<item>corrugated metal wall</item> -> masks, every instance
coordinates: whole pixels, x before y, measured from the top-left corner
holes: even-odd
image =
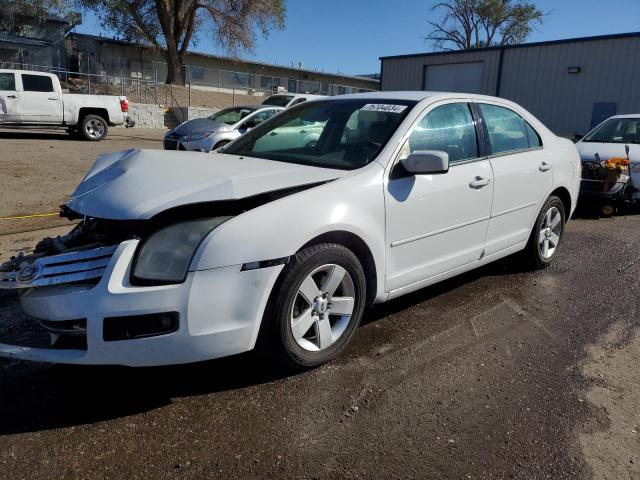
[[[528,109],[554,131],[560,134],[586,133],[590,126],[593,104],[599,102],[612,102],[618,104],[617,114],[640,113],[640,38],[620,38],[604,40],[557,44],[540,47],[505,49],[500,96],[513,100]],[[581,71],[575,74],[568,73],[568,67],[579,67]]]
[[[440,65],[445,64],[475,62],[479,61],[483,63],[482,88],[482,94],[495,95],[495,89],[499,58],[499,51],[495,51],[462,52],[400,58],[394,58],[384,59],[382,70],[382,89],[387,91],[396,90],[422,90],[424,70],[427,65]]]
[[[612,102],[618,104],[617,114],[640,113],[640,35],[626,37],[594,39],[582,41],[561,42],[504,49],[503,63],[499,96],[515,101],[528,109],[555,132],[562,135],[586,132],[590,126],[594,102]],[[383,59],[382,70],[382,90],[421,90],[425,65],[483,61],[483,72],[482,93],[495,96],[497,86],[500,49],[471,52],[461,52]],[[580,67],[580,73],[568,74],[568,67]]]

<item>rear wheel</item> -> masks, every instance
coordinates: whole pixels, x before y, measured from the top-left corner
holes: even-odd
[[[541,269],[546,267],[551,263],[557,252],[563,234],[566,216],[563,203],[557,196],[550,196],[545,203],[539,214],[525,250],[523,253],[527,266],[534,269]]]
[[[101,117],[97,115],[87,115],[82,118],[81,127],[81,133],[86,140],[93,141],[98,141],[103,139],[107,135],[108,129],[107,122]]]
[[[343,350],[357,329],[365,307],[366,283],[363,268],[355,254],[345,247],[337,244],[319,244],[307,248],[296,254],[285,268],[282,279],[274,289],[271,307],[267,312],[261,336],[262,346],[282,360],[286,366],[298,370],[316,367],[333,359]]]

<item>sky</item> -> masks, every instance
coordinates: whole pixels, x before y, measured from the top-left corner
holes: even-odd
[[[380,73],[380,56],[432,51],[434,47],[423,39],[430,31],[428,20],[437,21],[439,16],[431,11],[431,6],[441,0],[286,0],[287,12],[286,25],[283,31],[273,31],[266,40],[259,34],[254,51],[239,55],[243,58],[284,65],[303,63],[305,69],[347,74],[359,74]],[[529,38],[528,42],[554,40],[568,38],[640,31],[640,0],[537,0],[533,2],[546,14],[544,22]],[[101,32],[96,18],[85,15],[82,26],[76,27],[77,32],[110,36],[108,32]],[[213,54],[226,54],[202,32],[199,42],[192,50]]]

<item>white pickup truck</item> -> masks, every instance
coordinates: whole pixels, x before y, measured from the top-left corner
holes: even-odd
[[[63,94],[58,77],[54,74],[32,71],[0,69],[0,126],[17,127],[65,127],[69,133],[82,135],[86,140],[97,141],[103,139],[107,134],[109,125],[121,125],[127,123],[128,103],[126,97],[78,94]]]

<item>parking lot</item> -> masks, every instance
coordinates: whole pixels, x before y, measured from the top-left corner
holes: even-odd
[[[576,219],[569,224],[561,254],[547,271],[523,272],[511,258],[367,311],[353,342],[338,360],[305,374],[286,375],[249,354],[190,366],[147,369],[104,368],[52,366],[0,360],[0,478],[584,478],[590,474],[612,479],[637,478],[640,474],[640,421],[636,403],[640,390],[637,296],[640,279],[637,245],[640,241],[640,216],[630,213],[610,219]],[[95,143],[70,140],[64,133],[1,131],[0,174],[1,218],[55,212],[100,152],[136,147],[159,148],[162,131],[113,129],[106,141]],[[65,221],[55,217],[3,220],[0,224],[0,262],[42,238],[66,232]],[[13,293],[0,293],[0,335],[11,342],[32,335]]]

